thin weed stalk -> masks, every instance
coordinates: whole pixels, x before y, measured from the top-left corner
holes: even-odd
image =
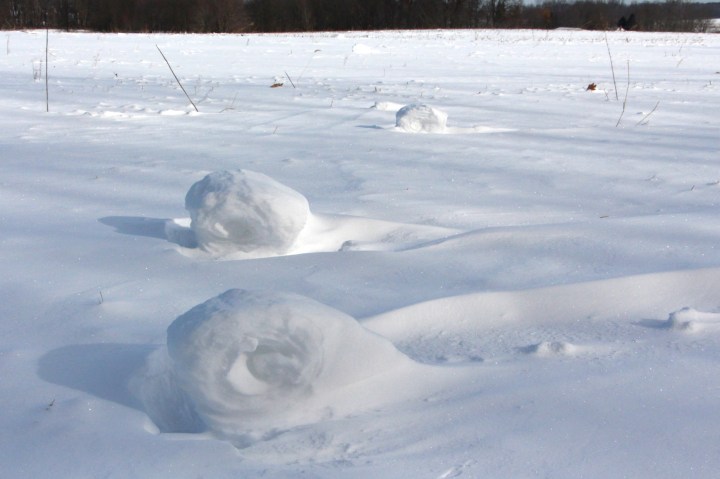
[[[190,97],[172,68],[169,62],[164,54],[157,44],[156,47],[160,53],[170,70],[176,81],[187,98],[190,102],[194,108],[196,112],[199,112],[198,108]]]
[[[284,72],[286,76],[290,82],[294,89],[295,87],[296,89],[296,86],[291,78],[287,72]]]
[[[605,32],[605,41],[609,57],[614,87],[615,94],[616,98],[616,101],[619,101],[618,91],[613,61],[609,44],[607,36],[607,32]]]
[[[615,126],[618,127],[622,119],[626,109],[626,106],[627,102],[630,83],[630,62],[628,59],[627,64],[627,83],[621,112],[617,122]]]
[[[48,77],[49,63],[49,27],[46,23],[46,32],[45,65],[45,82],[46,104],[46,112],[49,112],[49,82]]]
[[[658,100],[652,110],[639,121],[636,125],[637,126],[644,125],[648,123],[648,120],[651,115],[655,112],[658,107],[660,103]]]

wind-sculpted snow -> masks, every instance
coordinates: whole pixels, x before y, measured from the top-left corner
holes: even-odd
[[[165,222],[164,233],[167,239],[184,247],[182,251],[190,255],[195,248],[217,259],[245,259],[317,252],[331,252],[353,250],[398,250],[459,233],[454,229],[425,225],[414,225],[348,216],[311,213],[308,201],[302,194],[263,174],[247,170],[234,171],[215,171],[192,185],[185,198],[185,205],[191,216],[188,227],[188,219],[176,219]]]
[[[336,479],[578,477],[714,478],[720,469],[718,395],[720,388],[720,285],[718,135],[720,35],[622,32],[466,30],[256,35],[122,35],[81,32],[5,30],[0,70],[2,280],[0,290],[0,461],[3,478],[129,477],[167,479],[219,478]],[[418,103],[447,113],[447,123],[429,120],[431,133],[412,133],[397,126],[397,111]],[[229,289],[295,292],[327,305],[284,293],[221,293]],[[196,112],[168,69],[169,62],[200,112]],[[200,180],[189,201],[193,214],[184,210],[185,193]]]
[[[641,331],[652,337],[656,334],[663,338],[670,332],[701,333],[720,330],[720,313],[690,307],[676,308],[680,297],[698,304],[713,303],[713,296],[720,288],[720,268],[641,275],[515,291],[476,293],[433,300],[388,312],[363,320],[363,326],[389,339],[404,353],[418,362],[437,363],[449,356],[456,362],[473,362],[479,355],[488,363],[515,357],[519,352],[531,357],[558,358],[603,357],[618,352],[607,345],[623,337],[638,349]],[[702,284],[704,289],[698,292],[697,284]]]
[[[509,132],[513,129],[478,125],[474,126],[447,126],[448,116],[446,112],[429,105],[421,103],[415,103],[404,106],[396,104],[392,102],[376,102],[372,107],[381,111],[396,111],[395,118],[395,130],[403,133],[460,134],[481,133],[485,134]]]
[[[708,312],[699,311],[693,308],[686,307],[670,313],[666,322],[665,326],[670,329],[691,332],[697,332],[702,330],[711,329],[717,330],[720,329],[720,314]]]
[[[412,104],[404,107],[397,111],[396,116],[396,126],[403,131],[413,133],[442,133],[446,131],[448,115],[444,112],[425,104]]]
[[[193,431],[196,417],[208,430],[242,447],[271,433],[331,417],[336,413],[347,414],[353,412],[347,401],[337,401],[338,397],[360,382],[368,398],[377,393],[378,385],[373,378],[422,367],[401,354],[389,341],[364,329],[352,317],[309,299],[291,294],[268,292],[255,292],[233,289],[196,306],[176,319],[167,330],[167,371],[163,374],[148,374],[155,366],[147,366],[143,381],[151,382],[135,389],[145,390],[142,398],[148,412],[162,430],[164,423],[175,429]],[[162,359],[152,358],[154,364],[163,364]],[[164,409],[161,404],[171,405],[172,410]]]
[[[310,214],[308,200],[299,193],[260,173],[244,170],[234,172],[226,171],[213,172],[191,187],[185,198],[185,205],[191,216],[191,226],[199,247],[204,250],[216,254],[240,251],[248,253],[283,254],[290,248],[305,225]]]

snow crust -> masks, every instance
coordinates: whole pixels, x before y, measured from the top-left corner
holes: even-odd
[[[264,254],[284,254],[290,249],[307,222],[310,212],[308,201],[303,195],[261,173],[245,170],[235,171],[219,171],[211,173],[191,187],[185,198],[185,207],[190,213],[192,230],[200,249],[219,255],[237,252]]]

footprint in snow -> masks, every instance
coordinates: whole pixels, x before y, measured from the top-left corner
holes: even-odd
[[[539,343],[518,348],[519,351],[529,355],[541,357],[572,356],[576,354],[579,350],[578,346],[568,342],[560,341],[545,341]]]
[[[443,472],[437,479],[448,479],[458,477],[463,475],[464,471],[475,464],[475,461],[466,461],[465,463],[454,466]]]

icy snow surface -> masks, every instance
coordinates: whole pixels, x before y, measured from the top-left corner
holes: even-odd
[[[131,35],[49,32],[49,65],[45,64],[45,31],[3,31],[0,70],[0,405],[0,476],[18,478],[508,478],[716,477],[720,466],[720,222],[717,215],[720,196],[720,37],[712,34],[607,33],[574,31],[492,31],[488,30],[256,35]],[[399,110],[421,104],[447,114],[441,134],[409,134],[397,127]],[[161,47],[200,113],[191,106],[155,47]],[[45,112],[45,69],[49,79],[49,112]]]

